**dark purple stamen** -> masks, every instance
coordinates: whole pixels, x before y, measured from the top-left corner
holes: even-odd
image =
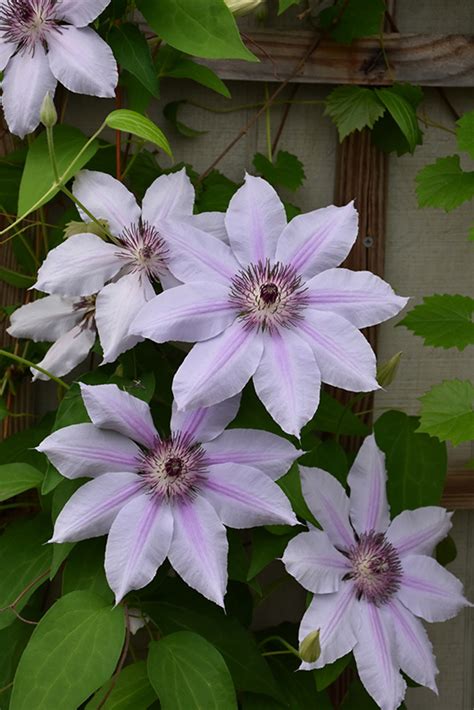
[[[34,53],[36,43],[46,44],[48,34],[52,31],[61,32],[62,23],[56,16],[56,0],[7,0],[0,8],[0,39],[18,46],[18,51]]]
[[[180,458],[176,457],[171,457],[165,464],[165,470],[168,476],[175,477],[181,475],[183,472],[183,463]]]
[[[260,288],[260,295],[263,301],[267,304],[271,304],[275,303],[277,299],[279,294],[279,290],[277,286],[273,283],[264,283]]]
[[[352,570],[347,576],[354,584],[358,598],[364,598],[369,602],[379,606],[387,602],[399,590],[402,573],[400,558],[394,546],[388,541],[383,533],[371,531],[360,535],[358,541],[349,551],[348,556],[352,566]]]

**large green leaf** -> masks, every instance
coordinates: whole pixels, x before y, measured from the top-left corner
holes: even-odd
[[[264,528],[256,528],[252,530],[251,553],[251,559],[247,574],[247,579],[251,580],[269,564],[277,558],[281,558],[288,543],[302,528],[280,535],[273,534]]]
[[[386,456],[386,464],[388,475],[387,491],[392,517],[404,510],[431,505],[438,505],[443,491],[447,469],[447,459],[446,446],[434,438],[418,431],[419,419],[397,411],[385,412],[375,423],[374,430],[377,443]]]
[[[277,691],[273,677],[265,660],[259,652],[252,634],[239,623],[236,618],[226,614],[216,606],[188,588],[178,580],[168,580],[161,588],[161,593],[157,601],[144,604],[143,609],[156,623],[162,634],[166,634],[181,630],[188,630],[198,633],[215,646],[223,656],[238,690],[246,690],[267,695],[274,696]]]
[[[474,384],[468,380],[461,381],[457,380],[445,381],[438,385],[434,386],[431,390],[421,397],[421,415],[419,431],[437,437],[443,441],[449,440],[455,445],[468,441],[474,440]]]
[[[385,113],[385,106],[378,98],[374,90],[356,86],[339,86],[330,93],[326,100],[325,114],[330,116],[338,129],[340,141],[356,130],[361,131],[364,127],[372,128],[376,121]]]
[[[460,350],[464,350],[466,346],[474,344],[474,323],[471,318],[474,311],[474,299],[467,296],[446,294],[424,297],[423,303],[413,308],[398,325],[403,325],[417,335],[423,337],[425,345],[430,346],[446,348],[456,347]]]
[[[60,598],[45,615],[35,629],[20,661],[15,677],[10,710],[50,710],[57,708],[63,710],[76,710],[92,693],[109,679],[115,669],[123,644],[125,632],[123,607],[112,608],[102,598],[89,592],[79,591]]]
[[[0,631],[0,677],[1,691],[0,700],[2,708],[7,708],[9,705],[10,690],[8,686],[12,683],[19,660],[33,630],[33,626],[17,620],[8,627]]]
[[[149,681],[146,661],[140,661],[127,666],[123,669],[113,687],[112,692],[108,695],[105,706],[107,710],[147,710],[157,699],[156,694]],[[110,681],[96,693],[86,706],[86,710],[98,710],[107,692],[109,692],[112,681]]]
[[[471,158],[474,159],[474,111],[464,114],[457,122],[457,140],[459,149],[468,152]]]
[[[164,151],[168,155],[172,157],[171,148],[167,139],[163,132],[151,120],[136,112],[126,109],[119,109],[110,113],[105,120],[107,126],[113,129],[129,133],[146,141],[153,143]]]
[[[383,88],[381,89],[376,89],[377,96],[388,111],[400,129],[408,144],[410,152],[413,152],[421,140],[421,132],[418,123],[416,112],[414,107],[404,96],[390,88]]]
[[[408,152],[414,152],[412,147],[391,112],[387,111],[375,124],[372,130],[372,142],[381,150],[388,153],[395,152],[400,156]],[[400,103],[411,116],[409,123],[413,129],[413,133],[412,137],[414,137],[415,131],[413,120],[419,105],[423,99],[423,92],[420,87],[404,83],[406,84],[395,84],[391,87],[385,90],[391,97],[395,107]],[[422,144],[423,135],[418,125],[416,132],[417,136],[416,140],[417,144]],[[397,96],[402,101],[397,103]]]
[[[159,94],[159,86],[158,79],[148,43],[145,37],[136,25],[129,23],[122,24],[113,26],[108,36],[108,40],[113,50],[118,63],[135,77],[149,93],[155,96]]]
[[[156,60],[157,67],[160,76],[182,79],[190,79],[230,99],[230,93],[227,87],[212,69],[205,66],[194,61],[187,56],[167,45],[160,50]]]
[[[381,23],[385,9],[384,0],[338,0],[333,6],[323,10],[320,14],[320,22],[322,27],[329,30],[332,37],[338,42],[349,44],[355,39],[380,33]]]
[[[312,449],[314,446],[314,436],[315,432],[327,432],[341,435],[362,436],[366,436],[369,432],[367,425],[354,413],[350,407],[345,406],[329,394],[324,390],[322,390],[318,409],[313,419],[302,429],[302,443],[304,448]]]
[[[416,176],[418,202],[421,207],[435,207],[443,209],[448,212],[474,197],[474,171],[466,172],[461,169],[460,158],[457,154],[439,159],[435,163],[425,166]]]
[[[223,658],[217,649],[202,637],[192,632],[180,631],[151,644],[148,659],[148,672],[151,683],[159,697],[162,710],[237,710],[237,702],[231,676]]]
[[[106,579],[104,565],[105,547],[105,543],[103,539],[93,539],[84,541],[76,545],[75,548],[68,557],[63,574],[63,594],[79,590],[86,590],[94,593],[102,597],[111,604],[114,600],[114,595],[109,586]]]
[[[17,600],[15,607],[16,611],[20,612],[36,589],[48,579],[47,571],[51,563],[52,546],[45,544],[51,535],[51,526],[46,516],[39,516],[32,519],[22,520],[9,525],[5,531],[0,537],[0,568],[2,572],[0,576],[0,608],[4,609]],[[13,622],[17,618],[12,611],[8,609],[0,613],[0,630]]]
[[[26,214],[35,206],[37,208],[51,200],[58,193],[58,188],[54,188],[54,175],[49,156],[47,143],[46,132],[42,132],[34,141],[29,149],[21,182],[19,195],[18,208],[19,217]],[[84,147],[88,140],[78,129],[64,125],[57,125],[54,130],[54,138],[56,158],[60,177],[65,173],[65,183],[85,166],[98,150],[99,146],[98,141],[93,141],[75,163],[73,169],[66,170],[74,159]]]
[[[0,280],[10,285],[14,286],[18,288],[27,288],[32,287],[36,279],[32,276],[19,272],[13,270],[0,265]]]
[[[244,59],[248,61],[257,61],[255,57],[243,44],[236,24],[232,14],[225,4],[224,0],[159,0],[138,0],[137,5],[154,31],[170,45],[190,55],[214,59],[220,58],[235,59]]]
[[[37,469],[25,463],[13,463],[0,466],[0,501],[3,501],[30,489],[40,487],[43,479],[43,473]]]

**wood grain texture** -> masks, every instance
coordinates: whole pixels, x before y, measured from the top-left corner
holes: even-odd
[[[322,41],[318,49],[307,61],[303,69],[291,80],[301,83],[326,84],[390,85],[394,82],[410,82],[424,86],[459,87],[474,87],[474,35],[413,34],[386,33],[383,40],[386,55],[390,68],[386,65],[379,38],[362,39],[349,46],[337,44],[328,40]],[[204,62],[213,68],[224,79],[255,81],[283,81],[291,75],[296,65],[314,41],[315,34],[311,31],[260,30],[248,33],[246,42],[251,51],[261,60],[258,64],[235,60]]]

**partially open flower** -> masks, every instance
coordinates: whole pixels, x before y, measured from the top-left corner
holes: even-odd
[[[264,5],[266,0],[224,0],[226,4],[232,13],[236,15],[241,15],[249,13]]]

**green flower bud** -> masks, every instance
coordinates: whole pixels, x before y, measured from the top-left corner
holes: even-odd
[[[302,660],[309,663],[314,663],[319,657],[321,653],[320,638],[320,630],[318,629],[309,633],[300,644],[299,649],[299,654]]]
[[[90,234],[94,234],[102,238],[106,238],[106,232],[108,228],[108,224],[106,220],[98,220],[100,224],[104,226],[102,228],[94,222],[70,221],[72,222],[67,223],[64,233],[64,239],[80,234],[88,233]]]
[[[43,100],[40,112],[40,119],[42,124],[47,128],[51,128],[55,126],[58,120],[58,117],[54,102],[50,92],[47,92]]]
[[[401,359],[403,352],[398,352],[391,358],[387,361],[378,365],[376,377],[378,384],[382,387],[386,387],[390,385],[395,378],[398,368],[399,363]]]

